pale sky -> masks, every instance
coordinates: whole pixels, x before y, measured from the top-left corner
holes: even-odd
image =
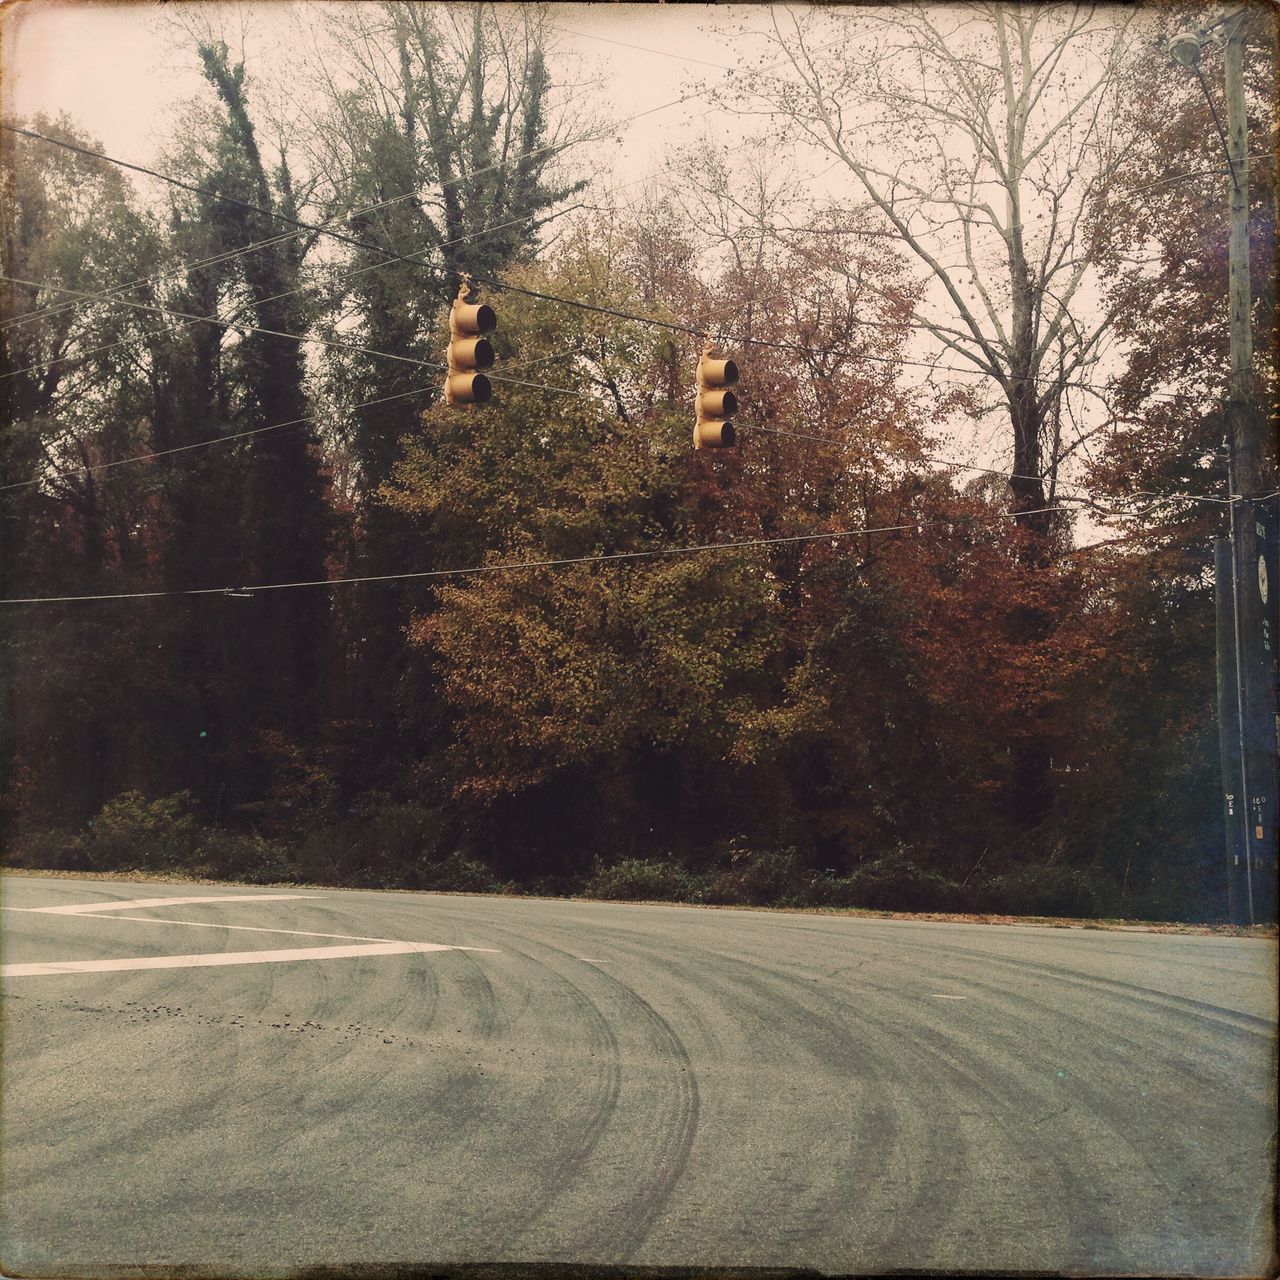
[[[619,199],[626,205],[642,194],[637,182],[669,162],[672,148],[705,137],[732,147],[760,125],[708,109],[705,100],[666,106],[702,82],[731,82],[733,66],[765,50],[765,42],[749,33],[766,30],[772,19],[768,5],[633,4],[544,4],[538,8],[556,30],[551,66],[553,80],[580,84],[581,104],[618,120],[651,111],[621,128],[622,144],[599,142],[588,153],[607,185],[626,186]],[[66,112],[77,126],[100,140],[108,155],[145,165],[157,165],[187,100],[212,96],[181,36],[164,24],[173,8],[153,3],[90,4],[69,0],[26,0],[3,10],[3,108],[7,118]],[[246,31],[245,56],[250,74],[269,80],[290,52],[289,30],[310,11],[344,7],[333,0],[274,0],[270,3],[229,4],[208,0],[201,7],[227,19],[228,32]],[[830,158],[789,144],[784,149],[806,194],[855,199],[851,178]],[[954,447],[986,465],[1000,464],[991,447],[1004,454],[1003,431],[996,429],[987,445],[979,437],[956,441]],[[727,39],[709,28],[745,26],[746,32]],[[856,7],[834,13],[833,22],[855,17]],[[151,183],[139,176],[135,185],[148,196]],[[922,375],[907,370],[908,383]]]
[[[150,3],[94,4],[63,0],[28,0],[5,10],[3,103],[6,117],[66,111],[75,122],[99,138],[108,154],[143,164],[154,163],[184,100],[211,92],[197,70],[194,56],[183,51],[160,20],[166,6]],[[557,30],[556,46],[570,58],[563,71],[590,82],[590,97],[620,120],[677,99],[703,76],[719,81],[738,58],[761,47],[757,42],[740,42],[732,53],[699,25],[744,21],[757,29],[768,22],[768,10],[757,6],[622,4],[559,4],[539,6]],[[616,181],[628,182],[661,165],[659,158],[676,138],[712,125],[732,125],[720,112],[705,116],[706,103],[696,102],[659,111],[627,126],[624,145],[613,153]],[[206,8],[244,16],[250,33],[246,49],[249,73],[268,71],[298,12],[331,7],[326,4],[275,0],[267,4],[208,4]]]

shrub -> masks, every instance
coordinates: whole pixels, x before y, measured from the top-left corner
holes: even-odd
[[[455,851],[438,860],[423,860],[413,867],[405,880],[406,886],[426,890],[483,893],[500,892],[504,887],[486,864]]]
[[[720,868],[709,876],[704,892],[705,901],[735,905],[764,905],[797,904],[803,902],[814,875],[807,869],[794,849],[753,853],[737,850],[732,854],[729,866]]]
[[[606,867],[598,867],[585,888],[588,897],[625,900],[700,901],[702,886],[694,876],[671,861],[630,858]]]
[[[9,866],[37,869],[80,871],[91,869],[85,845],[84,833],[70,830],[41,830],[27,833],[11,840],[5,852],[5,861]]]
[[[417,885],[419,866],[436,858],[443,835],[443,821],[436,811],[419,806],[395,804],[375,795],[356,806],[344,820],[314,826],[303,835],[297,850],[298,867],[307,878],[323,881],[385,885]]]
[[[199,829],[190,812],[193,797],[186,790],[151,801],[140,791],[130,790],[108,802],[93,821],[84,846],[88,862],[95,869],[122,869],[161,870],[190,865]]]
[[[969,888],[930,871],[919,868],[898,853],[863,865],[844,877],[814,876],[798,899],[803,905],[824,905],[910,912],[964,912],[973,910],[976,894]]]
[[[1098,891],[1089,878],[1079,870],[1053,867],[1023,867],[990,878],[982,887],[982,895],[990,910],[1008,914],[1078,917],[1089,917],[1098,913]]]
[[[201,874],[214,878],[234,879],[258,884],[294,880],[298,878],[298,870],[281,845],[253,833],[221,829],[206,829],[197,840],[194,855],[195,869]]]

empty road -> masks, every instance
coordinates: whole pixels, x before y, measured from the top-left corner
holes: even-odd
[[[3,1272],[87,1276],[129,1266],[203,1266],[230,1274],[327,1264],[507,1261],[807,1267],[836,1272],[935,1268],[1262,1275],[1271,1257],[1277,954],[1272,941],[487,897],[7,876],[3,885]]]

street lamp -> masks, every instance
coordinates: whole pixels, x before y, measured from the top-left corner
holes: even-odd
[[[1195,31],[1183,31],[1174,35],[1168,45],[1169,54],[1185,68],[1192,69],[1199,63],[1202,47],[1201,36]]]

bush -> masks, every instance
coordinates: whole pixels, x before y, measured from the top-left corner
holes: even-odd
[[[420,806],[396,804],[374,795],[355,807],[347,818],[314,827],[303,835],[297,850],[298,867],[309,878],[327,882],[417,886],[420,866],[438,858],[444,827],[438,812]]]
[[[84,847],[89,866],[98,870],[167,870],[191,865],[199,828],[191,814],[192,796],[186,790],[153,801],[137,790],[130,790],[108,802],[92,822]]]
[[[814,876],[799,899],[803,905],[823,905],[909,912],[967,912],[973,910],[977,895],[968,887],[916,866],[898,853],[863,865],[844,877]]]
[[[489,867],[485,864],[455,851],[441,859],[421,861],[411,870],[404,883],[408,887],[425,890],[482,893],[500,892],[504,887]]]
[[[584,890],[588,897],[623,900],[703,901],[702,886],[696,877],[671,861],[630,858],[606,867],[598,867]]]
[[[259,884],[294,880],[298,879],[298,870],[281,845],[253,833],[221,829],[207,829],[199,836],[194,853],[195,870],[200,874],[213,878],[233,879]]]
[[[795,905],[803,902],[815,875],[805,867],[795,849],[749,853],[737,849],[731,857],[730,865],[711,873],[705,888],[704,897],[705,901],[734,905]]]
[[[986,909],[1004,914],[1067,917],[1090,917],[1098,914],[1098,892],[1091,880],[1079,870],[1051,867],[1024,867],[990,878],[982,887],[982,897],[989,905]]]
[[[67,830],[43,830],[27,833],[12,840],[5,853],[5,861],[9,866],[36,869],[80,871],[91,869],[82,832]]]

